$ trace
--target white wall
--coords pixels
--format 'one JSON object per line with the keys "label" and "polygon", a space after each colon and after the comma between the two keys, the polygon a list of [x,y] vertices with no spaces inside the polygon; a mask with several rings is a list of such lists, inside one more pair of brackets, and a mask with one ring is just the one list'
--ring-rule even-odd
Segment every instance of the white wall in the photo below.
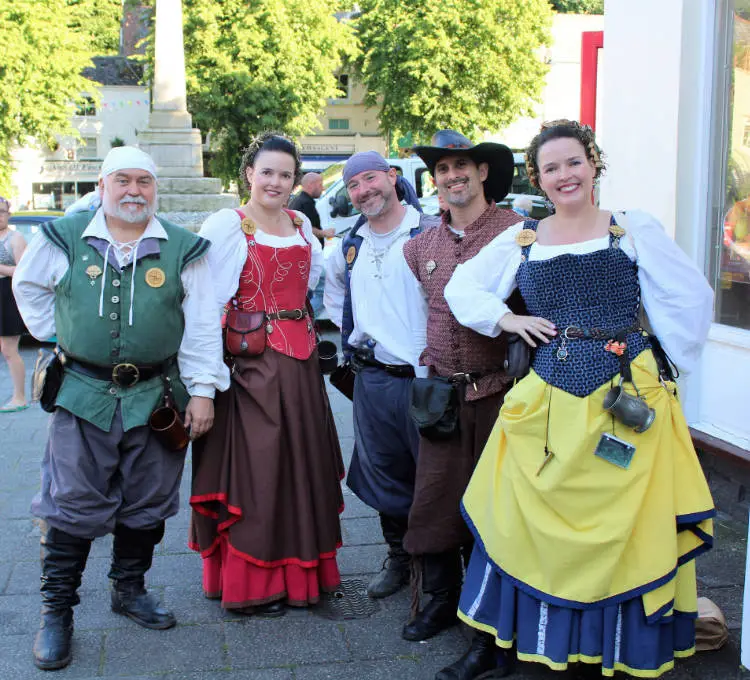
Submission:
{"label": "white wall", "polygon": [[487,137],[487,141],[498,141],[518,149],[525,148],[533,136],[537,134],[543,121],[559,118],[579,119],[580,113],[581,70],[581,37],[583,32],[600,31],[604,29],[604,17],[600,15],[588,15],[556,14],[551,28],[552,44],[542,50],[540,57],[549,63],[549,70],[547,74],[541,102],[536,108],[536,116],[520,118],[507,128]]}

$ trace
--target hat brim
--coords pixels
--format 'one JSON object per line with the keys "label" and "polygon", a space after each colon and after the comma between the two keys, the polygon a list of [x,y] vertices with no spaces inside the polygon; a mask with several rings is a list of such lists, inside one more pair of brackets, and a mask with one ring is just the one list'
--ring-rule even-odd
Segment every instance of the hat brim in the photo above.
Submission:
{"label": "hat brim", "polygon": [[488,176],[484,183],[485,193],[497,202],[501,201],[510,192],[514,171],[514,159],[513,152],[505,145],[492,142],[484,142],[469,148],[451,148],[424,146],[416,146],[412,149],[425,163],[430,173],[434,176],[435,167],[440,159],[448,156],[465,155],[470,157],[477,164],[485,162],[489,165]]}

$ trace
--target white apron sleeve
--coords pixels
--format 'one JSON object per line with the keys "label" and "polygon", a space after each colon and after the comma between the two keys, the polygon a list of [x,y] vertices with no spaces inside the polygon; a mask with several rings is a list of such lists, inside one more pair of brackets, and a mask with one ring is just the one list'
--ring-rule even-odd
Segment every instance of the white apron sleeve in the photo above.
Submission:
{"label": "white apron sleeve", "polygon": [[632,238],[636,254],[643,307],[653,331],[672,360],[681,372],[688,373],[698,362],[712,322],[714,296],[713,291],[705,277],[695,264],[665,232],[661,224],[649,214],[639,211],[627,211],[627,229]]}
{"label": "white apron sleeve", "polygon": [[69,268],[68,259],[64,252],[50,242],[40,233],[27,247],[16,267],[12,279],[12,288],[19,311],[30,333],[39,340],[47,340],[56,334],[55,321],[55,289]]}
{"label": "white apron sleeve", "polygon": [[445,289],[445,298],[453,314],[461,324],[481,334],[491,337],[497,337],[500,333],[499,320],[510,311],[505,302],[516,287],[515,277],[521,261],[521,248],[514,239],[523,227],[522,222],[506,229],[482,249],[476,256],[457,267]]}

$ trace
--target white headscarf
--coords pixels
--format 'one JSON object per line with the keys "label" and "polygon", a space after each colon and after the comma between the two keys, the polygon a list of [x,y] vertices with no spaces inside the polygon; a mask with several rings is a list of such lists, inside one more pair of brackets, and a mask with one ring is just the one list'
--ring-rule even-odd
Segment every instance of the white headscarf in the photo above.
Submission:
{"label": "white headscarf", "polygon": [[156,179],[157,175],[156,165],[151,156],[140,149],[131,146],[113,147],[109,152],[102,163],[101,172],[101,177],[105,177],[114,172],[127,169],[138,169],[143,170],[149,173]]}

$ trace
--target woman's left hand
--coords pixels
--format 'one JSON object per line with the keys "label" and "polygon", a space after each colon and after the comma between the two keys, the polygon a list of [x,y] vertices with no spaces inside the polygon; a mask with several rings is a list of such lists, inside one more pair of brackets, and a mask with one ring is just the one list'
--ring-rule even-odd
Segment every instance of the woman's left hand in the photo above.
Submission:
{"label": "woman's left hand", "polygon": [[214,418],[214,406],[213,399],[206,397],[195,396],[190,399],[186,409],[185,427],[190,429],[190,437],[194,440],[205,434],[212,426]]}

